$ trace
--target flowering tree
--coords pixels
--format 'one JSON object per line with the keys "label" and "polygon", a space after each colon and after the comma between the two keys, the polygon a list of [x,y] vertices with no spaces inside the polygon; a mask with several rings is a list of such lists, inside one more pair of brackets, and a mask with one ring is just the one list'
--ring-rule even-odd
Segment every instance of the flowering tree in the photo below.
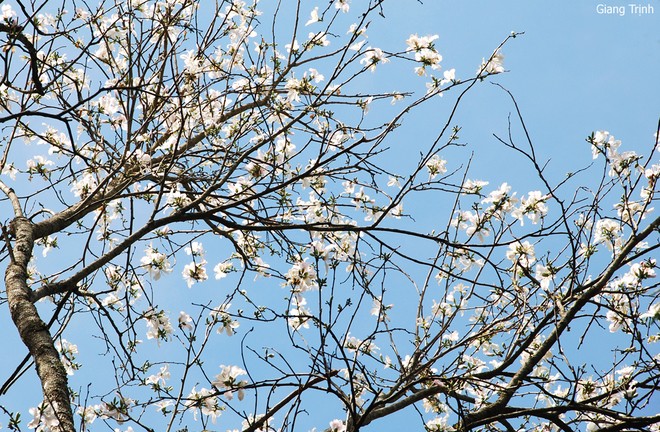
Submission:
{"label": "flowering tree", "polygon": [[[659,430],[660,417],[651,407],[658,403],[660,302],[655,278],[660,220],[653,212],[660,174],[658,141],[649,143],[647,157],[627,150],[607,131],[594,132],[587,138],[595,160],[588,177],[575,174],[553,183],[529,140],[522,145],[511,137],[499,140],[510,152],[522,155],[541,189],[514,193],[508,184],[493,185],[473,177],[452,119],[463,94],[489,77],[504,72],[501,50],[512,34],[468,76],[458,78],[453,69],[442,69],[435,35],[412,35],[395,48],[373,46],[366,29],[385,7],[379,0],[350,5],[348,0],[325,1],[316,7],[290,0],[263,10],[240,1],[198,3],[191,0],[103,2],[98,6],[64,0],[56,4],[3,4],[0,28],[4,72],[0,92],[2,134],[3,260],[6,266],[3,300],[29,354],[3,380],[1,395],[20,394],[19,378],[35,366],[42,392],[26,427],[37,431],[112,430],[305,430],[356,431],[395,413],[407,412],[429,431],[470,430]],[[408,115],[441,95],[454,107],[432,142],[408,145],[404,163],[392,137]],[[402,63],[422,89],[364,91],[384,63]],[[407,208],[421,201],[445,203],[429,227],[417,222]],[[0,400],[10,430],[25,427],[9,399]],[[596,336],[606,345],[607,356],[578,354]],[[580,177],[596,181],[579,189],[573,186]]]}

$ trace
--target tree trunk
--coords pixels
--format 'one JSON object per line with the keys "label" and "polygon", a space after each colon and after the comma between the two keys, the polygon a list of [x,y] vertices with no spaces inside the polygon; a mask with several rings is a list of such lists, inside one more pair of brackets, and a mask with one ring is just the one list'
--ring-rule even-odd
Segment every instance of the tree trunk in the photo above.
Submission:
{"label": "tree trunk", "polygon": [[10,226],[12,232],[16,237],[14,246],[10,253],[10,262],[6,270],[5,277],[6,290],[11,316],[19,332],[21,338],[34,360],[41,383],[44,396],[44,401],[52,407],[59,423],[59,427],[51,427],[51,430],[62,432],[75,432],[68,387],[67,375],[46,324],[42,321],[35,306],[30,300],[30,289],[27,284],[27,267],[32,254],[34,242],[32,222],[23,217],[16,217]]}

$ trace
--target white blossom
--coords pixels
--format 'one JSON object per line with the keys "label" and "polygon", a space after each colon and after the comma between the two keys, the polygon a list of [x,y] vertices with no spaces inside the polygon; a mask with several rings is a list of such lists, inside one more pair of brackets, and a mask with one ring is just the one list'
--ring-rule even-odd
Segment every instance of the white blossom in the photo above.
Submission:
{"label": "white blossom", "polygon": [[335,3],[335,8],[342,11],[343,13],[347,13],[349,11],[350,7],[350,0],[336,0]]}
{"label": "white blossom", "polygon": [[316,7],[311,11],[310,15],[310,19],[305,23],[305,26],[308,26],[315,23],[320,21],[320,19],[318,13],[319,8],[317,7]]}
{"label": "white blossom", "polygon": [[172,273],[172,267],[168,260],[167,255],[158,251],[150,245],[145,250],[145,255],[141,259],[141,264],[146,267],[151,277],[155,280],[158,281],[163,273]]}
{"label": "white blossom", "polygon": [[214,386],[221,390],[229,390],[223,394],[229,399],[233,399],[233,391],[237,391],[238,397],[239,400],[243,400],[244,394],[243,386],[247,385],[247,381],[236,379],[240,376],[248,373],[240,367],[232,365],[230,366],[220,365],[221,373],[217,375],[212,383]]}
{"label": "white blossom", "polygon": [[430,160],[426,163],[426,167],[428,170],[430,179],[434,179],[438,174],[444,174],[447,170],[446,165],[447,161],[442,159],[437,155],[433,155]]}
{"label": "white blossom", "polygon": [[360,60],[360,64],[362,64],[370,70],[371,72],[375,72],[377,64],[381,64],[388,63],[389,59],[385,57],[384,52],[379,48],[367,47],[364,57]]}
{"label": "white blossom", "polygon": [[479,71],[483,71],[489,74],[495,74],[504,72],[504,68],[503,64],[504,56],[498,49],[491,57],[488,61],[484,59],[480,67]]}

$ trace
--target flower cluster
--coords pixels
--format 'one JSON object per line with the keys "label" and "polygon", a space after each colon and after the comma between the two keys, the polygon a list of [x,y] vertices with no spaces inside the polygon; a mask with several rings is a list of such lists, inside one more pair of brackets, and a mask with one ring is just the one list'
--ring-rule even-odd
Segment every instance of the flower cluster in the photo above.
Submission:
{"label": "flower cluster", "polygon": [[193,261],[185,265],[182,272],[183,278],[189,288],[197,282],[201,282],[207,280],[208,278],[206,271],[206,267],[207,262],[204,258],[204,250],[202,244],[195,241],[190,246],[185,248],[186,254],[192,257]]}
{"label": "flower cluster", "polygon": [[247,385],[247,381],[236,379],[240,376],[248,373],[238,366],[230,366],[220,365],[221,373],[217,375],[212,383],[215,387],[221,390],[227,390],[224,394],[225,397],[230,400],[233,398],[233,391],[237,391],[238,400],[243,400],[244,396],[244,391],[243,387]]}
{"label": "flower cluster", "polygon": [[155,339],[159,342],[162,340],[168,341],[173,331],[173,328],[167,315],[163,310],[157,310],[153,307],[151,307],[144,312],[143,317],[147,324],[147,332],[146,334],[148,339]]}
{"label": "flower cluster", "polygon": [[420,76],[426,75],[426,68],[429,67],[433,70],[437,70],[440,69],[440,63],[442,60],[442,56],[437,51],[433,42],[439,37],[436,35],[419,36],[416,34],[412,34],[406,41],[407,47],[406,51],[411,51],[415,53],[415,61],[421,64],[415,68],[415,73]]}

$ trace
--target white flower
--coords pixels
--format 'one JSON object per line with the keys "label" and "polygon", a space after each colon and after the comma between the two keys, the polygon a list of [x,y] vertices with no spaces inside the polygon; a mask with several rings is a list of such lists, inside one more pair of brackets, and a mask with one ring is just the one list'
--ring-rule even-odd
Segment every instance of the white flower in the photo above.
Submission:
{"label": "white flower", "polygon": [[46,239],[41,239],[40,243],[44,246],[44,248],[42,252],[43,257],[46,257],[49,252],[54,248],[58,248],[58,242],[57,237],[54,237],[49,235]]}
{"label": "white flower", "polygon": [[489,74],[495,74],[504,72],[504,68],[503,63],[504,57],[498,49],[491,57],[488,62],[484,59],[481,66],[479,70],[482,70]]}
{"label": "white flower", "polygon": [[8,4],[4,4],[1,8],[2,20],[5,21],[9,21],[13,19],[13,18],[17,16],[16,12],[13,10],[12,6]]}
{"label": "white flower", "polygon": [[387,185],[389,187],[397,186],[400,190],[401,186],[400,181],[398,177],[393,176],[389,176],[389,177]]}
{"label": "white flower", "polygon": [[156,409],[156,410],[160,412],[164,415],[168,415],[167,414],[172,411],[169,408],[175,404],[172,400],[162,400],[157,402],[153,403],[153,405]]}
{"label": "white flower", "polygon": [[510,260],[514,265],[514,267],[521,266],[528,269],[534,263],[535,259],[535,254],[533,245],[527,241],[523,242],[524,243],[516,242],[509,245],[509,249],[506,253],[506,258]]}
{"label": "white flower", "polygon": [[444,71],[443,74],[443,78],[440,83],[442,85],[452,82],[456,82],[456,77],[455,70],[453,67],[452,69]]}
{"label": "white flower", "polygon": [[76,411],[81,418],[84,423],[89,424],[93,423],[97,417],[96,410],[96,406],[80,406]]}
{"label": "white flower", "polygon": [[51,404],[44,402],[37,407],[30,408],[29,412],[34,418],[28,423],[27,428],[37,430],[34,432],[49,432],[55,430],[59,430],[59,421]]}
{"label": "white flower", "polygon": [[145,384],[150,385],[156,387],[156,386],[163,387],[166,385],[166,381],[170,378],[169,365],[165,365],[160,368],[158,373],[151,375],[145,379]]}
{"label": "white flower", "polygon": [[180,192],[178,183],[177,185],[168,192],[166,201],[167,205],[172,207],[175,209],[180,209],[184,207],[190,203],[190,199],[188,197],[185,193]]}
{"label": "white flower", "polygon": [[37,155],[33,158],[28,160],[26,164],[27,164],[27,172],[31,175],[38,174],[46,178],[49,172],[50,171],[48,167],[54,165],[54,162],[49,160],[44,157],[40,155]]}
{"label": "white flower", "polygon": [[146,267],[151,277],[155,280],[159,280],[163,272],[164,273],[168,273],[172,272],[172,268],[165,254],[159,252],[150,245],[149,245],[145,251],[145,256],[141,258],[141,264]]}
{"label": "white flower", "polygon": [[86,171],[82,176],[79,177],[79,180],[72,180],[72,185],[71,189],[75,196],[83,199],[87,197],[97,185],[97,181],[93,174]]}
{"label": "white flower", "polygon": [[197,415],[199,410],[201,409],[201,413],[210,417],[214,424],[218,416],[220,416],[222,410],[218,403],[217,397],[213,396],[213,391],[202,387],[198,392],[194,386],[189,394],[185,399],[184,405],[193,411],[193,417],[196,422],[197,420]]}
{"label": "white flower", "polygon": [[308,46],[320,46],[324,47],[330,45],[330,41],[327,38],[327,33],[323,32],[316,33],[312,32],[311,31],[308,35]]}
{"label": "white flower", "polygon": [[221,390],[226,389],[231,390],[225,393],[225,396],[229,399],[233,398],[232,390],[238,390],[238,399],[242,400],[244,396],[244,390],[241,388],[247,385],[247,381],[243,380],[239,381],[237,377],[247,374],[247,372],[241,368],[233,365],[231,366],[220,365],[221,373],[217,375],[212,383],[214,386]]}
{"label": "white flower", "polygon": [[433,69],[439,69],[442,56],[434,49],[427,48],[423,48],[415,53],[415,60],[421,64],[421,66],[415,69],[416,73],[421,76],[426,74],[426,67],[429,66]]}
{"label": "white flower", "polygon": [[287,53],[292,52],[290,51],[297,52],[300,48],[300,46],[296,39],[294,40],[292,44],[286,44],[285,47],[286,51],[287,49]]}
{"label": "white flower", "polygon": [[192,242],[191,246],[185,248],[185,252],[187,255],[191,255],[194,257],[203,257],[204,253],[203,245],[200,243],[196,241]]}
{"label": "white flower", "polygon": [[201,282],[207,280],[208,276],[206,272],[205,266],[207,263],[204,259],[199,262],[191,262],[185,265],[183,270],[182,275],[187,284],[188,288],[190,288],[197,282]]}
{"label": "white flower", "polygon": [[147,339],[157,339],[159,343],[161,340],[168,340],[173,331],[169,318],[164,311],[156,311],[152,306],[146,310],[143,316],[147,323]]}
{"label": "white flower", "polygon": [[618,313],[611,310],[606,313],[606,318],[609,323],[609,332],[614,333],[621,329],[625,323],[625,318]]}
{"label": "white flower", "polygon": [[219,323],[220,325],[216,331],[220,334],[224,332],[229,336],[233,336],[236,330],[240,325],[238,321],[232,319],[230,315],[226,312],[232,304],[227,303],[215,308],[211,311],[209,315],[213,323]]}
{"label": "white flower", "polygon": [[620,241],[620,237],[622,233],[622,227],[617,221],[610,219],[602,219],[597,221],[595,231],[594,239],[596,243],[606,243],[609,249],[612,250],[614,246],[617,246]]}
{"label": "white flower", "polygon": [[540,283],[541,289],[548,290],[551,282],[554,280],[554,271],[551,266],[545,266],[537,263],[535,270],[535,277]]}
{"label": "white flower", "polygon": [[232,271],[234,268],[232,263],[228,262],[221,262],[216,265],[213,269],[216,281],[223,278],[226,277],[228,273]]}
{"label": "white flower", "polygon": [[307,26],[315,23],[320,21],[320,19],[318,13],[318,7],[315,7],[312,11],[310,15],[310,19],[306,22],[305,26]]}
{"label": "white flower", "polygon": [[467,194],[480,194],[483,187],[490,183],[486,181],[477,180],[473,180],[467,179],[462,186],[462,193]]}
{"label": "white flower", "polygon": [[350,9],[349,0],[336,0],[335,4],[335,8],[342,11],[343,13],[347,13]]}
{"label": "white flower", "polygon": [[648,318],[652,320],[660,320],[660,302],[654,304],[649,307],[648,311],[640,315],[640,319],[646,319]]}
{"label": "white flower", "polygon": [[412,34],[406,41],[407,47],[406,51],[420,51],[426,49],[433,49],[433,42],[440,36],[436,35],[429,35],[420,37],[416,34]]}
{"label": "white flower", "polygon": [[133,154],[133,156],[135,159],[139,164],[142,169],[143,173],[148,173],[150,169],[151,163],[151,156],[140,149],[136,149]]}
{"label": "white flower", "polygon": [[178,325],[180,329],[193,330],[193,327],[191,323],[193,322],[191,317],[186,312],[182,311],[181,311],[178,318]]}
{"label": "white flower", "polygon": [[384,53],[380,48],[376,48],[368,47],[365,53],[365,56],[360,60],[360,64],[365,65],[363,66],[368,67],[371,72],[374,72],[378,63],[388,63],[389,59],[386,58]]}
{"label": "white flower", "polygon": [[453,430],[448,424],[448,419],[449,415],[447,414],[441,417],[436,417],[428,421],[425,426],[426,430],[430,432],[443,432]]}
{"label": "white flower", "polygon": [[305,298],[298,294],[295,294],[292,299],[292,307],[289,311],[289,316],[287,319],[289,326],[294,330],[298,330],[302,327],[303,328],[309,328],[309,317],[311,316],[311,312],[306,306],[307,303]]}
{"label": "white flower", "polygon": [[350,352],[357,353],[371,354],[379,349],[372,340],[367,340],[363,341],[355,337],[351,336],[347,334],[343,345],[346,350]]}
{"label": "white flower", "polygon": [[2,174],[4,175],[8,175],[12,180],[16,180],[16,175],[19,171],[18,170],[14,165],[12,162],[5,164],[5,165],[2,170]]}
{"label": "white flower", "polygon": [[425,164],[429,172],[430,179],[434,178],[439,174],[444,174],[447,170],[446,165],[447,161],[442,159],[437,155],[433,155],[431,159]]}
{"label": "white flower", "polygon": [[319,258],[327,262],[331,255],[331,253],[337,249],[336,245],[331,244],[325,245],[321,240],[315,240],[310,244],[311,248],[310,254],[314,257]]}
{"label": "white flower", "polygon": [[515,218],[520,220],[521,227],[524,223],[524,216],[531,220],[533,224],[537,224],[540,218],[542,218],[547,214],[548,210],[547,206],[545,203],[549,196],[544,195],[539,191],[530,191],[527,197],[521,198],[521,203],[519,207],[512,211],[511,215]]}
{"label": "white flower", "polygon": [[114,96],[106,94],[100,97],[97,103],[99,110],[104,114],[108,116],[112,116],[118,112],[121,108],[118,100]]}
{"label": "white flower", "polygon": [[617,154],[618,149],[621,145],[621,141],[616,139],[607,131],[597,131],[588,140],[592,145],[592,155],[594,160],[601,154],[603,154],[610,158]]}
{"label": "white flower", "polygon": [[344,421],[337,419],[333,419],[329,424],[329,426],[330,432],[346,432],[347,429],[345,424]]}
{"label": "white flower", "polygon": [[73,375],[75,370],[78,370],[81,366],[75,362],[76,356],[78,353],[78,349],[77,345],[71,343],[64,339],[60,339],[55,342],[55,349],[59,352],[61,361],[68,375]]}
{"label": "white flower", "polygon": [[608,173],[609,177],[628,177],[630,174],[630,167],[642,157],[638,155],[633,151],[628,151],[621,153],[616,153],[612,155],[609,162],[610,164],[610,169]]}
{"label": "white flower", "polygon": [[294,291],[301,292],[307,291],[316,288],[316,280],[317,276],[316,271],[312,265],[308,263],[306,257],[305,259],[297,262],[290,268],[286,274],[287,282],[291,286]]}

